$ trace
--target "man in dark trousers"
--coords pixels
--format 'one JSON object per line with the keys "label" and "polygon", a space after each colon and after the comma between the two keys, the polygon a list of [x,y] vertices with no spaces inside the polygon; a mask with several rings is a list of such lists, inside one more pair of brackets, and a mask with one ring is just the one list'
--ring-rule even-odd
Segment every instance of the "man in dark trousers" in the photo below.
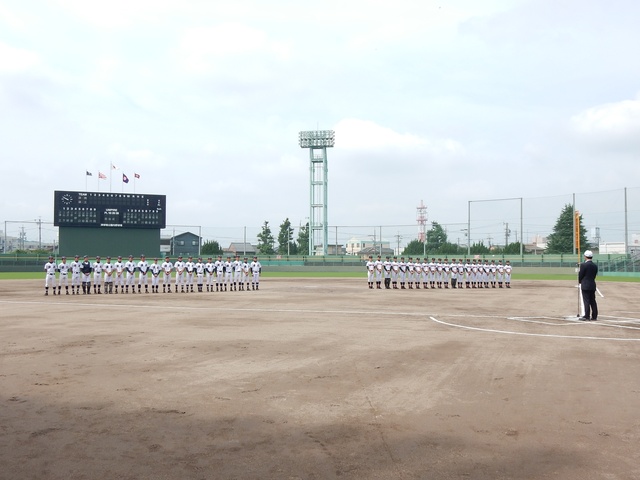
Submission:
{"label": "man in dark trousers", "polygon": [[598,314],[598,309],[596,301],[596,283],[595,279],[598,272],[598,265],[592,262],[593,254],[589,249],[584,252],[585,261],[580,264],[578,280],[581,288],[585,313],[584,317],[580,317],[580,320],[585,321],[593,321],[597,320]]}

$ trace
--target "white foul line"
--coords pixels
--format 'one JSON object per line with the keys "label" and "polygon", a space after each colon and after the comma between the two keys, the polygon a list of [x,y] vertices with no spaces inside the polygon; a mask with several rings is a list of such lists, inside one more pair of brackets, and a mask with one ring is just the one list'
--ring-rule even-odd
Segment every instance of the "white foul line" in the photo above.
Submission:
{"label": "white foul line", "polygon": [[432,316],[428,317],[433,321],[440,324],[456,328],[460,328],[470,330],[491,333],[495,333],[511,335],[515,335],[539,337],[545,337],[569,339],[600,340],[625,341],[633,342],[640,341],[640,338],[625,338],[605,337],[583,336],[560,335],[552,334],[545,334],[521,332],[508,331],[467,326],[441,321]]}

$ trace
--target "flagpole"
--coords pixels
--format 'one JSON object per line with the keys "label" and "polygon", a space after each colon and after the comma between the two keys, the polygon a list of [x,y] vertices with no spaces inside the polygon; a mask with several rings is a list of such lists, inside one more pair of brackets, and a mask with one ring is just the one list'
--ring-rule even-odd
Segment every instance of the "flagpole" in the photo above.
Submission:
{"label": "flagpole", "polygon": [[85,188],[85,192],[88,191],[88,181],[87,179],[88,175],[86,173],[88,171],[85,171]]}
{"label": "flagpole", "polygon": [[112,190],[112,177],[113,165],[111,161],[110,163],[110,169],[109,167],[110,175],[109,174],[110,186],[109,191],[111,194]]}

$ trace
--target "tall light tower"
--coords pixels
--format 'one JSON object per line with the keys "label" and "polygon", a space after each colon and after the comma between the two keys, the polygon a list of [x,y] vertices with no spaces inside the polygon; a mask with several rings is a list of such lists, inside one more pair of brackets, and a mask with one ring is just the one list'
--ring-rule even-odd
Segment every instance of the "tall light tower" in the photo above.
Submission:
{"label": "tall light tower", "polygon": [[309,255],[315,255],[317,245],[322,245],[322,254],[327,256],[328,240],[328,217],[327,213],[328,185],[327,147],[333,147],[335,142],[335,132],[331,130],[318,130],[314,131],[299,131],[299,144],[301,148],[308,148],[310,153],[310,205],[309,228]]}
{"label": "tall light tower", "polygon": [[417,208],[417,222],[419,227],[418,240],[424,244],[426,240],[426,234],[427,212],[427,207],[421,199],[420,205]]}

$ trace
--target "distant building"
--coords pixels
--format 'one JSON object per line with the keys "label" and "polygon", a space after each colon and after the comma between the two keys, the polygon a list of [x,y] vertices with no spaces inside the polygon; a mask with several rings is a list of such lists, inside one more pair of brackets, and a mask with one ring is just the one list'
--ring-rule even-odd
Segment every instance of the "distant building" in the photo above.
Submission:
{"label": "distant building", "polygon": [[348,255],[360,255],[362,250],[369,248],[376,248],[378,252],[382,247],[383,252],[387,249],[391,250],[392,255],[394,250],[390,248],[390,241],[375,241],[372,239],[363,240],[353,237],[346,243],[345,253]]}
{"label": "distant building", "polygon": [[162,255],[168,255],[172,257],[182,256],[185,257],[191,256],[196,257],[200,255],[201,239],[199,236],[190,232],[186,232],[175,236],[161,238],[160,250]]}
{"label": "distant building", "polygon": [[242,256],[252,257],[257,255],[257,247],[249,243],[241,242],[232,242],[227,249],[224,249],[224,256],[230,256],[234,257],[237,255]]}
{"label": "distant building", "polygon": [[[327,244],[327,255],[345,255],[345,249],[343,245],[339,244],[338,245],[332,244]],[[315,255],[323,255],[323,245],[315,245]]]}
{"label": "distant building", "polygon": [[598,254],[626,254],[626,247],[625,242],[604,242],[599,244]]}
{"label": "distant building", "polygon": [[393,249],[389,247],[383,247],[379,245],[375,247],[367,247],[360,250],[357,254],[363,259],[368,259],[369,255],[376,259],[379,254],[383,259],[387,256],[392,257],[396,254]]}

